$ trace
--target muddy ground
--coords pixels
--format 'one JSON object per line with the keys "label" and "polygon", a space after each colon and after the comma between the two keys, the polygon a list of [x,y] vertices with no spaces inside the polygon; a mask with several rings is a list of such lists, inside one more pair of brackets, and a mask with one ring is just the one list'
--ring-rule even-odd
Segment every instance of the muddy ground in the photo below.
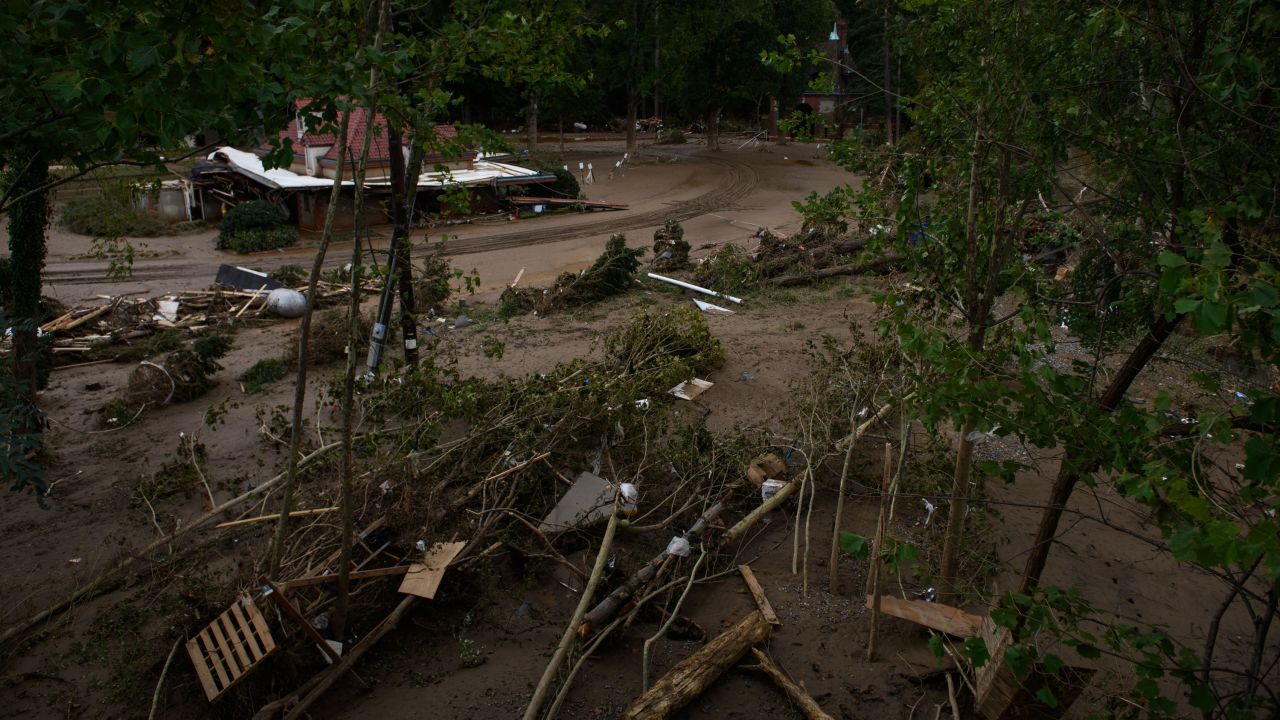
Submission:
{"label": "muddy ground", "polygon": [[[264,394],[246,396],[236,378],[261,357],[279,355],[294,323],[273,321],[239,331],[216,390],[198,401],[146,411],[141,421],[118,430],[100,426],[95,411],[122,388],[133,365],[112,364],[57,370],[41,401],[50,418],[49,509],[39,509],[30,495],[8,497],[0,509],[6,579],[0,591],[0,625],[8,626],[66,595],[118,558],[202,511],[204,493],[175,494],[148,507],[134,492],[144,477],[154,484],[193,433],[206,448],[213,498],[220,503],[278,472],[283,455],[260,431],[273,412],[286,409],[294,394],[289,380],[274,383]],[[489,377],[533,373],[592,352],[597,339],[637,310],[688,304],[688,299],[655,284],[570,314],[500,320],[494,312],[498,290],[523,268],[522,286],[547,285],[559,273],[590,265],[610,232],[625,230],[632,246],[648,245],[652,231],[665,217],[681,216],[696,258],[725,242],[751,247],[761,225],[787,234],[800,228],[791,200],[853,180],[808,145],[749,147],[726,143],[717,155],[700,146],[655,147],[624,174],[584,188],[591,198],[630,203],[626,212],[454,226],[455,267],[478,270],[484,284],[465,309],[477,322],[444,338],[463,372]],[[499,553],[493,560],[449,575],[436,602],[419,602],[393,633],[310,712],[316,718],[518,718],[576,603],[582,581],[550,564],[531,568]],[[894,619],[883,622],[880,658],[866,661],[867,615],[860,600],[867,567],[846,554],[840,559],[841,588],[831,593],[826,560],[835,500],[833,468],[824,468],[807,530],[810,546],[808,586],[792,569],[795,504],[788,505],[731,552],[737,562],[750,563],[782,620],[769,643],[770,654],[836,718],[935,718],[948,693],[923,629]],[[36,639],[9,650],[0,682],[0,717],[146,717],[168,648],[138,640],[165,634],[154,622],[173,608],[152,606],[136,586],[95,599],[45,627]],[[708,378],[717,385],[681,410],[721,435],[747,427],[792,438],[793,383],[810,372],[805,346],[829,333],[845,345],[868,341],[875,312],[869,295],[892,279],[852,278],[805,289],[760,294],[729,316],[708,316],[709,327],[725,348],[726,365]],[[1106,513],[1118,530],[1084,520],[1065,527],[1044,582],[1076,586],[1099,607],[1118,616],[1163,625],[1192,644],[1200,642],[1217,597],[1202,590],[1214,586],[1133,535],[1154,536],[1140,512],[1102,487],[1075,497],[1079,507]],[[141,292],[148,295],[206,285],[222,261],[267,269],[308,259],[309,246],[247,259],[213,251],[213,232],[149,240],[133,279],[115,284],[102,278],[103,261],[84,258],[86,239],[54,231],[50,249],[50,294],[71,305],[102,293]],[[979,612],[994,590],[1016,582],[1043,501],[1057,454],[1041,452],[1038,471],[993,491],[997,502],[980,526],[993,566],[976,556],[965,569],[976,579],[963,603]],[[565,718],[612,718],[640,691],[640,648],[660,621],[643,616],[586,664],[560,715]],[[217,591],[204,578],[261,564],[269,538],[264,525],[244,531],[203,530],[184,541],[201,546],[195,567],[155,566],[151,577],[193,595]],[[759,671],[732,669],[680,717],[691,718],[800,717]],[[729,574],[693,586],[682,611],[713,636],[755,606],[739,575]],[[897,437],[891,425],[875,430],[857,457],[842,528],[870,536],[875,526],[880,442]],[[233,717],[251,714],[246,705],[208,706],[181,647],[167,674],[156,717]],[[926,526],[923,504],[903,501],[894,531],[916,540],[927,559],[941,552],[939,518]],[[655,644],[654,679],[699,646],[697,642],[663,639]],[[617,567],[634,568],[651,556],[655,538],[629,539],[622,535]],[[566,161],[588,158],[605,168],[622,152],[617,141],[571,147]],[[327,440],[336,437],[337,416],[313,394],[306,412]],[[1147,395],[1178,380],[1158,365],[1133,393]],[[978,449],[988,457],[1027,457],[1024,449],[992,438]],[[1109,685],[1092,690],[1076,711],[1106,708]],[[487,358],[482,348],[496,339],[505,346],[501,359]],[[908,578],[889,583],[898,594],[923,589]],[[334,495],[321,479],[312,489],[318,501]],[[336,363],[320,370],[318,386],[341,371]],[[593,549],[569,558],[589,568]],[[276,689],[285,691],[302,677],[281,677]],[[126,684],[118,671],[127,664],[138,676]],[[517,245],[523,232],[536,236],[537,244]],[[212,428],[205,423],[211,408],[222,415]]]}

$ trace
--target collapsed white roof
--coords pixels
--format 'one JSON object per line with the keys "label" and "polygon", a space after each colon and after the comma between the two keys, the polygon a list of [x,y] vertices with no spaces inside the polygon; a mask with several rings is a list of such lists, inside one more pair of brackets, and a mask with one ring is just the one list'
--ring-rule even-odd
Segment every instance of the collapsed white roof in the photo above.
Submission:
{"label": "collapsed white roof", "polygon": [[[512,184],[550,178],[535,170],[490,160],[478,159],[467,169],[423,173],[419,178],[418,187],[440,188],[450,185],[479,186],[494,184]],[[265,169],[260,158],[253,153],[239,150],[228,146],[219,148],[208,156],[210,161],[223,162],[236,171],[264,185],[278,189],[309,189],[332,188],[332,179],[312,177],[298,174],[286,169]],[[377,179],[366,183],[372,186],[385,186],[389,184],[385,179]],[[353,181],[348,180],[341,183],[345,186],[354,185]]]}

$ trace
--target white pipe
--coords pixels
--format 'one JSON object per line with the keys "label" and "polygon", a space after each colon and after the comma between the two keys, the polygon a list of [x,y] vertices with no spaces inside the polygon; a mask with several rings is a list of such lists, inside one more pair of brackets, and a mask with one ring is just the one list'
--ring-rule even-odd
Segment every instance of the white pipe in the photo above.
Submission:
{"label": "white pipe", "polygon": [[665,282],[690,290],[711,296],[725,299],[737,304],[742,304],[743,301],[739,298],[678,280],[652,273],[646,273],[649,278]]}

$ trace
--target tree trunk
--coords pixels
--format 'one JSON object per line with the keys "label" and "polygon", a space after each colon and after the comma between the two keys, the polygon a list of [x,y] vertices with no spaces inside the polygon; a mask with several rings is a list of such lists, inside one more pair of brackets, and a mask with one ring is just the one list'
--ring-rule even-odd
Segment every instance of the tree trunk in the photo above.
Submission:
{"label": "tree trunk", "polygon": [[[363,206],[367,165],[373,132],[373,121],[376,115],[376,105],[371,102],[366,113],[367,120],[361,152],[355,170],[353,211],[354,215],[351,266],[351,281],[347,339],[348,346],[341,404],[342,421],[341,426],[342,456],[340,468],[341,496],[340,500],[342,528],[336,599],[332,621],[333,637],[341,641],[345,638],[349,599],[351,560],[354,526],[352,489],[354,468],[354,459],[352,434],[356,355],[354,351],[360,336],[360,305],[362,238],[365,227]],[[374,48],[380,48],[384,23],[388,12],[388,0],[381,0],[379,14],[380,20],[374,42]],[[370,89],[377,87],[377,66],[370,71]]]}
{"label": "tree trunk", "polygon": [[[424,161],[424,154],[419,143],[414,140],[405,173],[403,208],[403,229],[397,247],[396,245],[401,329],[406,367],[416,366],[419,360],[417,330],[416,304],[414,292],[412,260],[412,242],[411,233],[418,189],[418,182]],[[397,221],[398,229],[401,221]]]}
{"label": "tree trunk", "polygon": [[882,53],[883,75],[884,120],[887,143],[891,144],[895,143],[894,107],[892,87],[889,34],[890,22],[889,9],[887,3],[883,12]]}
{"label": "tree trunk", "polygon": [[49,183],[48,163],[42,153],[36,151],[15,181],[15,196],[32,193],[12,205],[9,215],[9,277],[8,321],[13,326],[13,370],[18,402],[29,410],[22,425],[24,433],[36,434],[40,433],[40,422],[35,411],[36,394],[40,387],[40,364],[37,331],[39,323],[42,277],[46,254],[45,233],[49,220],[49,199],[47,190],[35,191]]}
{"label": "tree trunk", "polygon": [[693,701],[754,645],[765,640],[770,634],[771,626],[757,609],[677,665],[646,692],[631,703],[623,715],[624,720],[660,720],[670,717]]}
{"label": "tree trunk", "polygon": [[633,159],[636,155],[638,146],[636,124],[637,126],[637,109],[638,99],[633,86],[628,86],[628,92],[626,126],[626,151]]}
{"label": "tree trunk", "polygon": [[[1042,515],[1038,530],[1027,559],[1020,588],[1021,593],[1028,593],[1038,586],[1044,569],[1051,544],[1056,534],[1063,510],[1077,482],[1095,470],[1098,465],[1097,459],[1089,458],[1088,449],[1070,445],[1067,450],[1051,488],[1049,501]],[[1183,316],[1179,314],[1168,320],[1162,315],[1129,355],[1096,405],[1099,415],[1109,414],[1117,407],[1135,378],[1171,335]]]}
{"label": "tree trunk", "polygon": [[531,154],[536,152],[538,140],[538,105],[536,96],[530,91],[527,103],[526,114],[527,138],[527,143],[528,149]]}
{"label": "tree trunk", "polygon": [[270,556],[268,577],[277,579],[282,560],[283,546],[288,533],[289,515],[292,509],[303,430],[302,414],[305,403],[309,356],[308,346],[319,278],[332,236],[337,207],[340,201],[350,115],[348,111],[343,113],[340,122],[337,148],[338,158],[320,243],[309,274],[304,314],[300,321],[294,399],[291,420],[288,461],[280,505],[280,517],[275,530]]}
{"label": "tree trunk", "polygon": [[718,125],[720,112],[720,108],[714,108],[707,114],[706,141],[708,149],[715,151],[719,151],[719,129]]}
{"label": "tree trunk", "polygon": [[779,135],[779,129],[778,125],[779,119],[779,109],[776,97],[770,96],[768,100],[769,107],[768,111],[767,128],[769,139],[781,144],[781,139]]}
{"label": "tree trunk", "polygon": [[963,538],[968,506],[969,484],[971,474],[973,442],[968,438],[975,425],[971,419],[966,419],[962,424],[955,462],[947,525],[944,541],[940,575],[937,586],[938,598],[940,602],[947,602],[952,598],[957,570],[959,551]]}

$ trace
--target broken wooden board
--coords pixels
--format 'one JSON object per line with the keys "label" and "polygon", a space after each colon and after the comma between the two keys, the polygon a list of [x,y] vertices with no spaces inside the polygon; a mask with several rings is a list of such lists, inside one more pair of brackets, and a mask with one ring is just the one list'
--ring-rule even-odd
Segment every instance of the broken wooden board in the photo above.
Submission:
{"label": "broken wooden board", "polygon": [[761,613],[767,622],[774,626],[780,626],[780,622],[765,593],[749,565],[739,565],[738,568]]}
{"label": "broken wooden board", "polygon": [[276,644],[262,615],[254,603],[238,600],[195,637],[186,642],[187,650],[208,700],[213,702],[276,650]]}
{"label": "broken wooden board", "polygon": [[[988,617],[982,620],[980,631],[991,659],[975,672],[975,709],[989,720],[1045,720],[1062,717],[1074,703],[1092,678],[1095,669],[1070,666],[1064,666],[1055,676],[1044,673],[1041,667],[1034,667],[1025,677],[1019,677],[1004,660],[1004,650],[1011,640],[1009,629],[999,627]],[[1057,705],[1052,708],[1042,702],[1035,694],[1043,688],[1047,688],[1057,700]]]}
{"label": "broken wooden board", "polygon": [[427,599],[434,598],[445,572],[449,565],[465,546],[465,542],[460,541],[451,543],[437,543],[428,551],[420,563],[412,563],[399,588],[399,592]]}
{"label": "broken wooden board", "polygon": [[[950,606],[922,601],[905,600],[891,595],[881,595],[881,612],[957,637],[968,638],[979,633],[982,623],[981,617]],[[866,607],[870,609],[873,605],[873,596],[867,596]]]}
{"label": "broken wooden board", "polygon": [[583,471],[575,480],[573,484],[538,527],[541,532],[560,532],[607,517],[612,508],[616,489],[611,483],[589,472]]}
{"label": "broken wooden board", "polygon": [[693,400],[702,394],[708,389],[714,385],[712,382],[696,378],[687,381],[681,382],[670,390],[669,394],[681,399],[688,400]]}

